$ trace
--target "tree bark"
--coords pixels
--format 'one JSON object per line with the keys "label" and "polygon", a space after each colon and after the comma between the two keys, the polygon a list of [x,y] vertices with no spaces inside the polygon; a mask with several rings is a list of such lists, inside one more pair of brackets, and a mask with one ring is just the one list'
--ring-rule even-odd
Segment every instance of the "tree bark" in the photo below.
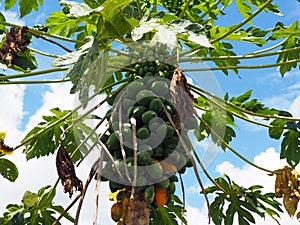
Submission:
{"label": "tree bark", "polygon": [[144,193],[143,191],[141,192],[137,192],[132,196],[134,197],[129,200],[128,212],[127,219],[125,223],[127,225],[149,225],[150,223],[150,208],[149,204],[145,201],[144,197]]}

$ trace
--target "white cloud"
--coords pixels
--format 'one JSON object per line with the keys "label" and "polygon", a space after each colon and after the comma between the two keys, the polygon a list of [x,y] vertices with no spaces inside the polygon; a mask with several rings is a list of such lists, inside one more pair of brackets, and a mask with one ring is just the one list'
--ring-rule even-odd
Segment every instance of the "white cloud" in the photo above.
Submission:
{"label": "white cloud", "polygon": [[[52,84],[49,91],[46,91],[43,95],[43,105],[30,117],[25,129],[22,133],[19,129],[24,114],[23,109],[23,102],[25,87],[20,85],[0,86],[0,105],[1,103],[0,118],[1,130],[8,130],[7,137],[5,141],[13,146],[19,143],[22,137],[32,128],[42,121],[42,115],[50,115],[50,108],[59,107],[62,109],[72,109],[79,104],[75,96],[68,94],[72,84]],[[13,184],[0,176],[1,185],[0,200],[0,217],[5,210],[6,205],[10,203],[20,204],[22,196],[26,190],[36,192],[45,185],[53,185],[58,176],[57,175],[55,163],[55,155],[26,161],[25,157],[21,152],[20,148],[12,156],[7,157],[16,164],[19,170],[19,177]],[[108,196],[109,190],[108,183],[102,183],[100,188],[99,223],[105,225],[115,224],[110,217],[110,208],[113,203],[109,201]],[[94,212],[94,188],[95,182],[91,182],[82,210],[79,223],[85,225],[91,224]],[[56,204],[60,204],[66,207],[71,201],[67,194],[63,193],[63,189],[61,184],[59,184],[56,196],[54,200]],[[89,164],[83,163],[76,170],[79,178],[84,182],[90,169]],[[76,210],[76,206],[70,211],[71,215],[75,216]],[[99,116],[103,115],[106,110],[97,110]],[[99,103],[99,98],[91,104]],[[64,220],[62,224],[71,224]]]}
{"label": "white cloud", "polygon": [[2,85],[0,88],[0,104],[1,108],[0,113],[0,131],[7,131],[5,142],[10,145],[16,145],[20,140],[20,132],[19,127],[20,129],[22,119],[24,115],[23,108],[23,101],[25,90],[25,86],[21,85]]}
{"label": "white cloud", "polygon": [[[263,192],[270,192],[274,191],[274,185],[275,177],[271,176],[268,176],[266,172],[263,172],[253,167],[246,165],[241,168],[235,166],[229,162],[226,161],[216,167],[217,172],[224,173],[228,174],[232,180],[242,186],[247,187],[252,186],[250,185],[260,184],[264,186]],[[284,161],[279,159],[279,155],[274,148],[268,148],[267,150],[261,153],[254,158],[254,163],[262,166],[271,170],[278,169],[282,167],[286,164]],[[207,212],[207,208],[205,202],[202,208],[188,205],[187,204],[186,211],[187,209],[186,216],[189,225],[208,225]],[[297,225],[300,223],[295,219],[291,218],[285,213],[281,214],[280,225]],[[266,218],[264,219],[258,216],[254,216],[257,224],[262,225],[276,225],[277,223],[270,217],[266,215]],[[196,187],[192,186],[186,190],[195,191]],[[238,225],[238,223],[235,219],[234,225]],[[296,169],[300,170],[300,166]]]}
{"label": "white cloud", "polygon": [[187,211],[185,215],[188,222],[188,225],[204,225],[208,224],[208,213],[206,205],[203,206],[202,209],[196,208],[198,207],[193,207],[189,205],[187,205],[186,209]]}
{"label": "white cloud", "polygon": [[296,97],[298,98],[295,98],[291,105],[290,104],[289,111],[294,115],[292,116],[299,117],[300,117],[300,96]]}
{"label": "white cloud", "polygon": [[[216,167],[216,170],[221,173],[224,173],[229,175],[231,179],[240,185],[246,187],[257,184],[264,186],[263,192],[274,192],[274,188],[275,176],[269,176],[267,173],[260,170],[249,165],[246,165],[241,168],[237,167],[230,163],[231,162],[226,161]],[[279,169],[286,165],[286,163],[284,160],[280,160],[279,153],[276,152],[274,148],[270,147],[266,151],[261,153],[255,157],[253,161],[255,164],[271,170]],[[294,225],[299,224],[299,221],[291,218],[285,213],[281,215],[280,225]],[[277,223],[267,216],[265,220],[259,217],[255,217],[256,219],[256,223],[262,225],[270,225]],[[300,169],[299,165],[296,170]]]}
{"label": "white cloud", "polygon": [[25,132],[37,125],[42,120],[42,116],[45,115],[50,115],[50,109],[57,107],[64,109],[72,110],[74,107],[75,100],[75,96],[69,94],[69,91],[71,87],[71,83],[66,83],[64,84],[51,84],[50,87],[50,91],[45,92],[43,96],[43,104],[41,108],[32,116],[30,118],[26,126],[26,128]]}
{"label": "white cloud", "polygon": [[[231,179],[235,181],[240,185],[247,187],[251,185],[258,184],[263,184],[266,192],[274,191],[274,176],[269,176],[267,173],[247,164],[241,168],[237,167],[229,162],[226,161],[216,167],[216,171],[222,174],[228,174],[231,178]],[[287,164],[284,160],[280,160],[279,153],[278,154],[272,146],[265,151],[261,153],[254,158],[253,162],[258,165],[270,170],[273,170],[281,168]]]}
{"label": "white cloud", "polygon": [[1,12],[4,16],[5,17],[7,22],[18,25],[23,26],[25,26],[25,21],[20,19],[19,20],[19,16],[16,12],[8,11],[1,11]]}

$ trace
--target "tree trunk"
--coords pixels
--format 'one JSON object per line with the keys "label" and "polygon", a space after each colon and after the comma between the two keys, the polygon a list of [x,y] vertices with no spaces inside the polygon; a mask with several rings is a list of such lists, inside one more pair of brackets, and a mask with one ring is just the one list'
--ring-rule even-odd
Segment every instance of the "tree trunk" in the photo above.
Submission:
{"label": "tree trunk", "polygon": [[137,192],[132,196],[134,197],[129,200],[128,212],[127,219],[125,223],[127,225],[149,225],[150,223],[150,208],[149,204],[145,201],[144,197],[144,193],[143,191],[141,192]]}

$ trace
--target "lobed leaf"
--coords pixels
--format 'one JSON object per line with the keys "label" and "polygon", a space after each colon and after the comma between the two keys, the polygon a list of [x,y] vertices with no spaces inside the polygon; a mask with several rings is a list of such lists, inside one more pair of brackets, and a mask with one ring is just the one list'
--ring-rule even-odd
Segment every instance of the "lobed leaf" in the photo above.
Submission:
{"label": "lobed leaf", "polygon": [[9,160],[4,158],[0,158],[0,174],[5,178],[9,180],[10,182],[14,182],[17,178],[19,173],[17,168],[16,165]]}

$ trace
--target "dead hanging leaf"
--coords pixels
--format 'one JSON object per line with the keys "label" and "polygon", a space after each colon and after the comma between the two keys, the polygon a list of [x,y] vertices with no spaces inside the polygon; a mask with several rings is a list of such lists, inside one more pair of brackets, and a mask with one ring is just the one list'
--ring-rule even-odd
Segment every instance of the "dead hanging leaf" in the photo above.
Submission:
{"label": "dead hanging leaf", "polygon": [[[173,97],[174,105],[176,110],[176,114],[174,120],[177,126],[179,125],[180,121],[182,122],[186,121],[190,121],[190,119],[194,118],[194,115],[195,111],[193,103],[195,99],[193,95],[187,86],[187,80],[182,70],[178,67],[174,70],[173,76],[170,85],[170,89],[172,97]],[[185,122],[185,126],[188,130],[189,128],[189,124]]]}
{"label": "dead hanging leaf", "polygon": [[6,33],[6,39],[3,44],[0,50],[0,56],[2,60],[2,61],[6,62],[8,67],[10,67],[15,56],[17,52],[24,52],[27,48],[27,47],[30,43],[30,39],[28,35],[27,34],[28,28],[24,26],[21,30],[16,28],[12,28],[11,27],[10,32]]}
{"label": "dead hanging leaf", "polygon": [[56,158],[56,165],[58,174],[61,181],[64,187],[64,189],[65,193],[69,192],[69,196],[70,198],[73,194],[73,188],[78,191],[82,191],[83,187],[82,180],[78,179],[75,172],[74,165],[68,153],[64,147],[60,145]]}
{"label": "dead hanging leaf", "polygon": [[7,155],[11,155],[13,152],[13,148],[8,146],[4,144],[4,141],[0,141],[0,152],[1,152]]}
{"label": "dead hanging leaf", "polygon": [[[286,210],[290,216],[294,216],[297,210],[298,205],[300,198],[300,172],[294,171],[291,167],[285,166],[284,168],[274,171],[276,175],[275,186],[275,195],[278,199],[279,198],[283,197],[283,203]],[[297,213],[297,219],[300,215],[300,212]]]}

